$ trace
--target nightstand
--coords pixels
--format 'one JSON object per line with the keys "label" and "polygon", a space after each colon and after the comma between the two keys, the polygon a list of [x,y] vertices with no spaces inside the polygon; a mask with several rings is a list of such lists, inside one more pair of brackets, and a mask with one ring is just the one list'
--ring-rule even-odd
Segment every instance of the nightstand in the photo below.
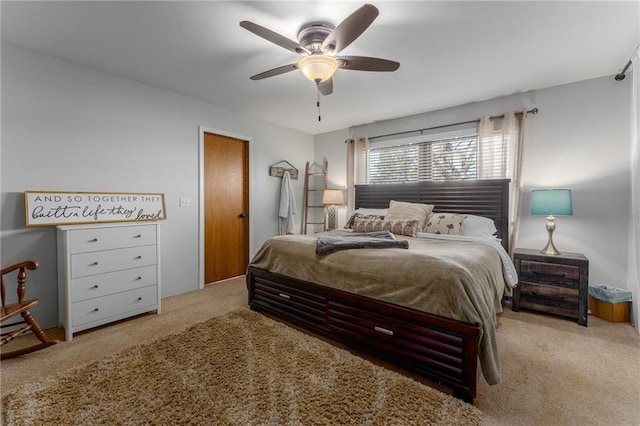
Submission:
{"label": "nightstand", "polygon": [[545,255],[536,250],[526,249],[515,249],[514,254],[514,263],[520,280],[514,291],[513,297],[512,310],[518,312],[521,308],[553,314],[576,319],[580,325],[587,327],[588,301],[588,260],[584,255],[577,253],[564,253],[560,255]]}

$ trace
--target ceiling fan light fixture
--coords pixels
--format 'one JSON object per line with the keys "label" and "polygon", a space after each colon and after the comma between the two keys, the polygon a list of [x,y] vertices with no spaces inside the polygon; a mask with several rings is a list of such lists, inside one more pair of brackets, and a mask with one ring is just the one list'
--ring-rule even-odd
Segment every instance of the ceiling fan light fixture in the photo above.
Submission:
{"label": "ceiling fan light fixture", "polygon": [[319,83],[327,80],[331,78],[339,66],[338,60],[330,56],[320,55],[310,55],[302,58],[298,63],[298,67],[308,79],[316,83]]}

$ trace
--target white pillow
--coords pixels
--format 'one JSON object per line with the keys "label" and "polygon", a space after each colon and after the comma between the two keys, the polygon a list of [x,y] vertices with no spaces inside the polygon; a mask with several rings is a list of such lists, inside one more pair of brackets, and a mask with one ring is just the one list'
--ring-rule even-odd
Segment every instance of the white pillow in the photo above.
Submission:
{"label": "white pillow", "polygon": [[462,226],[467,216],[453,213],[433,212],[428,218],[424,228],[424,231],[428,233],[444,234],[449,235],[460,235]]}
{"label": "white pillow", "polygon": [[472,215],[467,215],[466,219],[462,223],[460,235],[470,236],[491,237],[495,238],[497,231],[494,221],[492,219],[480,216]]}
{"label": "white pillow", "polygon": [[411,220],[413,219],[418,220],[418,228],[423,230],[428,218],[435,205],[430,205],[418,203],[405,202],[390,200],[389,211],[385,217],[385,220]]}

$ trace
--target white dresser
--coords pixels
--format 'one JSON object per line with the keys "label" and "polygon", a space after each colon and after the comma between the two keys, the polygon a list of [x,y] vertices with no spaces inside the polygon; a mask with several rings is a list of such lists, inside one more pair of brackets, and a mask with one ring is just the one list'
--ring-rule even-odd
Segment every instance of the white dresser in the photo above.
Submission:
{"label": "white dresser", "polygon": [[159,314],[161,310],[160,271],[160,227],[158,223],[147,222],[143,223],[120,223],[89,225],[57,226],[58,255],[59,323],[65,328],[66,340],[72,340],[73,333],[150,311],[155,311]]}

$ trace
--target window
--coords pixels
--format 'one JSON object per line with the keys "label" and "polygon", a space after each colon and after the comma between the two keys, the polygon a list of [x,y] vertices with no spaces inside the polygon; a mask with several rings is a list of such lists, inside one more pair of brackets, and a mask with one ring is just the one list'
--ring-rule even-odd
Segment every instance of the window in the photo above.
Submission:
{"label": "window", "polygon": [[404,146],[392,147],[370,148],[369,161],[369,182],[374,184],[381,183],[397,183],[410,182],[419,180],[420,148],[418,145],[402,145]]}
{"label": "window", "polygon": [[478,136],[475,127],[458,129],[400,139],[375,140],[370,142],[368,159],[368,183],[375,184],[413,182],[427,180],[472,180],[478,178]]}

